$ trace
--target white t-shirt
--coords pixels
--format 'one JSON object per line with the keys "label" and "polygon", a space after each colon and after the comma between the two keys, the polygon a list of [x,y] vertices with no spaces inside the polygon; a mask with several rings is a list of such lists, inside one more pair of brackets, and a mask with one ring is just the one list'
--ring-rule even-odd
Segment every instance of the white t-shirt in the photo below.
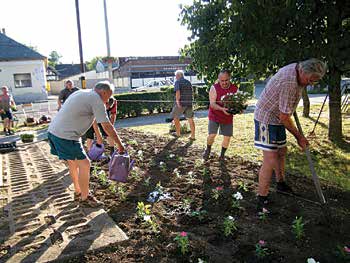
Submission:
{"label": "white t-shirt", "polygon": [[73,93],[65,102],[60,110],[57,114],[53,119],[49,127],[48,132],[60,138],[70,140],[74,140],[79,141],[80,137],[90,128],[95,117],[97,123],[109,122],[105,106],[100,96],[94,91],[79,90]]}

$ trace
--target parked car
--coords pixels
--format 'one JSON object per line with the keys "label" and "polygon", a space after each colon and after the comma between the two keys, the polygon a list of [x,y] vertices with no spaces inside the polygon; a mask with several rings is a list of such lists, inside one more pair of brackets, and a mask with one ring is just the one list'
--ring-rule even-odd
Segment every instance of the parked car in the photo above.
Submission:
{"label": "parked car", "polygon": [[132,89],[133,91],[140,92],[141,92],[160,91],[162,87],[167,87],[173,85],[173,83],[169,80],[153,80],[149,82],[144,86],[143,86],[136,88]]}

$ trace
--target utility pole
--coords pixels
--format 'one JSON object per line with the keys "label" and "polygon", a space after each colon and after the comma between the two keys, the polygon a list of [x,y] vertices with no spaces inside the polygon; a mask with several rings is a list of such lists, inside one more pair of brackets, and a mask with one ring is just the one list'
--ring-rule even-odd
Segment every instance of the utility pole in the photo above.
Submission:
{"label": "utility pole", "polygon": [[[84,65],[83,56],[82,44],[81,33],[80,21],[79,4],[79,0],[75,0],[76,10],[77,23],[78,33],[79,48],[80,60],[81,74],[85,73],[85,69]],[[81,88],[84,89],[86,88],[86,85],[85,76],[81,76]]]}
{"label": "utility pole", "polygon": [[112,65],[113,61],[111,58],[110,46],[109,33],[108,22],[107,11],[106,0],[104,0],[104,11],[105,23],[106,37],[107,49],[107,53],[108,61],[107,59],[108,64],[108,68],[109,82],[112,83],[113,83],[113,78]]}

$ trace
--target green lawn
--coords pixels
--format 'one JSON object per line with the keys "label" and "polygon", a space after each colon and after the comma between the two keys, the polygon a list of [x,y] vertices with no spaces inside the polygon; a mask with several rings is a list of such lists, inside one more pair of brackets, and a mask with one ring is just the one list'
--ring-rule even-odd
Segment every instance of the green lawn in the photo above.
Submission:
{"label": "green lawn", "polygon": [[[326,105],[316,129],[316,137],[310,140],[310,147],[316,170],[319,177],[324,179],[333,184],[340,186],[346,190],[350,190],[350,144],[349,137],[346,138],[349,140],[341,145],[336,145],[327,140],[328,124],[328,108]],[[261,151],[254,148],[253,142],[254,132],[253,113],[234,116],[234,136],[231,141],[230,147],[227,152],[227,155],[235,156],[239,156],[247,160],[255,162],[261,162],[262,158]],[[288,149],[286,169],[288,173],[305,174],[311,176],[305,154],[299,150],[296,141],[292,135],[288,133]],[[310,119],[301,117],[302,113],[302,107],[298,107],[298,115],[305,134],[306,136],[311,132],[320,109],[322,105],[312,105],[310,112]],[[206,144],[207,128],[207,118],[196,119],[196,135],[197,139],[194,143],[204,148]],[[169,124],[157,124],[155,125],[149,125],[133,128],[137,130],[169,137]],[[343,118],[343,134],[349,136],[350,132],[350,116],[346,114]],[[213,147],[214,151],[219,152],[222,138],[219,135]],[[186,136],[180,140],[187,140]]]}

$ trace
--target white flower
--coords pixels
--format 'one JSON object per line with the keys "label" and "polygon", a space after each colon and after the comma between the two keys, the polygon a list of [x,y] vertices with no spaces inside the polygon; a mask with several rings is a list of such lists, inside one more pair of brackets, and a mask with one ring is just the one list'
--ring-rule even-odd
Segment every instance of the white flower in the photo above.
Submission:
{"label": "white flower", "polygon": [[314,259],[315,258],[308,258],[307,261],[307,263],[320,263]]}
{"label": "white flower", "polygon": [[161,166],[165,165],[165,164],[162,160],[159,164],[159,166]]}
{"label": "white flower", "polygon": [[239,192],[237,192],[237,193],[233,195],[236,200],[242,200],[243,198],[242,194]]}
{"label": "white flower", "polygon": [[191,171],[187,173],[189,174],[187,175],[192,176],[193,175],[193,171]]}
{"label": "white flower", "polygon": [[175,157],[175,154],[171,154],[170,153],[169,158],[171,158]]}
{"label": "white flower", "polygon": [[178,168],[175,168],[173,171],[173,173],[178,173],[179,169],[178,171]]}
{"label": "white flower", "polygon": [[144,155],[143,154],[143,151],[141,150],[140,150],[136,153],[140,156]]}
{"label": "white flower", "polygon": [[144,221],[148,221],[151,220],[151,216],[149,215],[144,215],[143,219]]}
{"label": "white flower", "polygon": [[233,221],[235,220],[232,216],[228,216],[227,219]]}

